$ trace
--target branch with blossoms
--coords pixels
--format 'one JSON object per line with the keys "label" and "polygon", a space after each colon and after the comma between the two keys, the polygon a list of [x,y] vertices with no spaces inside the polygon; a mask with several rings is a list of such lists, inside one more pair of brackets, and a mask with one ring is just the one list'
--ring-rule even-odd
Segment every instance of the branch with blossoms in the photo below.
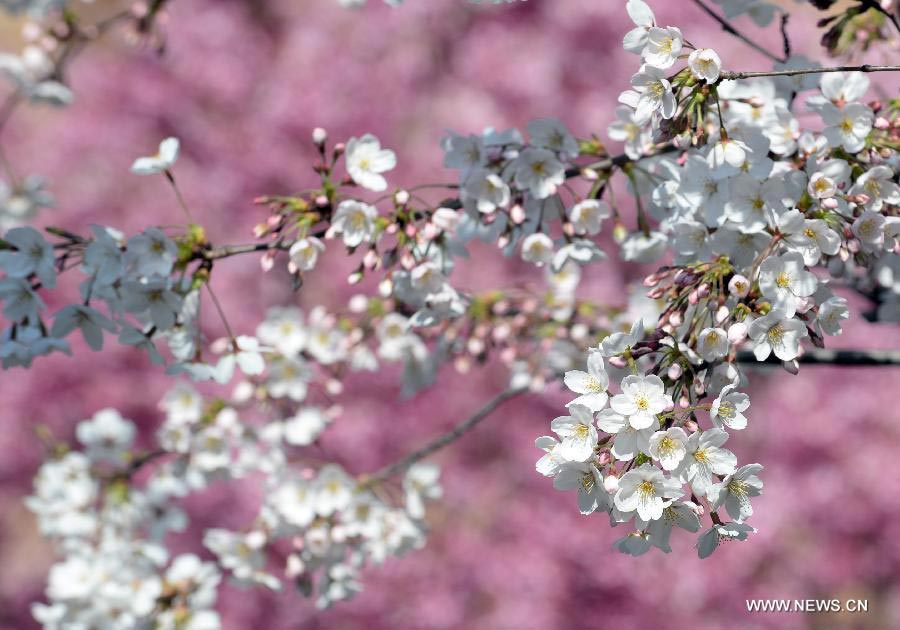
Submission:
{"label": "branch with blossoms", "polygon": [[[726,447],[731,432],[748,428],[750,366],[774,364],[795,375],[802,364],[897,365],[895,351],[825,351],[825,337],[838,335],[850,309],[833,285],[888,294],[877,310],[881,322],[900,322],[900,184],[900,100],[864,102],[871,74],[899,70],[893,66],[817,66],[792,57],[768,71],[726,71],[717,52],[691,44],[678,27],[660,27],[647,3],[631,0],[625,6],[635,25],[622,44],[642,59],[607,131],[625,150],[616,156],[595,136],[578,140],[556,117],[532,121],[525,129],[447,135],[442,142],[445,167],[455,172],[452,182],[393,189],[387,183],[398,157],[370,133],[333,144],[324,129],[314,130],[316,187],[299,193],[263,195],[256,200],[264,215],[250,244],[215,244],[182,197],[176,175],[180,140],[165,138],[156,154],[135,160],[133,174],[158,177],[185,215],[184,227],[151,226],[132,236],[105,225],[83,232],[16,225],[0,239],[0,300],[6,324],[0,344],[2,367],[38,368],[42,356],[70,350],[70,336],[77,333],[95,351],[110,340],[140,350],[171,374],[220,384],[223,393],[206,396],[180,381],[159,405],[164,419],[149,450],[135,448],[135,424],[108,408],[77,425],[77,449],[40,430],[49,450],[27,504],[62,556],[49,575],[46,604],[35,605],[34,616],[47,627],[93,624],[217,627],[216,592],[224,572],[243,585],[279,590],[289,583],[324,608],[356,594],[361,569],[421,547],[426,539],[426,501],[440,499],[439,468],[425,458],[461,439],[516,395],[541,392],[560,379],[574,397],[535,444],[542,452],[535,470],[575,496],[579,511],[628,530],[614,545],[626,555],[670,550],[674,527],[696,534],[697,555],[707,557],[724,541],[748,539],[753,498],[762,493],[761,464],[744,464]],[[446,365],[466,375],[482,364],[506,368],[509,386],[463,422],[375,472],[359,470],[322,449],[320,437],[340,416],[347,375],[400,363],[404,394],[411,395],[439,380]],[[378,286],[337,310],[271,306],[255,331],[235,330],[210,283],[228,259],[257,255],[262,273],[282,265],[299,292],[327,249],[338,249],[356,262],[349,284]],[[262,497],[257,514],[240,529],[209,528],[202,539],[215,563],[187,553],[170,558],[165,536],[187,526],[181,500],[216,481],[254,479]],[[610,222],[613,240],[625,262],[657,265],[623,304],[607,305],[578,294],[587,267],[607,259],[600,240]],[[535,281],[477,293],[453,282],[476,240],[534,266]],[[73,277],[79,299],[49,312],[47,295]],[[154,2],[125,18],[147,35],[165,2]],[[201,315],[211,306],[227,335],[207,340]],[[820,117],[820,129],[802,129],[798,116],[804,109]],[[751,16],[775,15],[768,2],[753,2]],[[731,26],[728,7],[719,23],[746,42],[752,41]],[[58,90],[45,76],[28,93]]]}

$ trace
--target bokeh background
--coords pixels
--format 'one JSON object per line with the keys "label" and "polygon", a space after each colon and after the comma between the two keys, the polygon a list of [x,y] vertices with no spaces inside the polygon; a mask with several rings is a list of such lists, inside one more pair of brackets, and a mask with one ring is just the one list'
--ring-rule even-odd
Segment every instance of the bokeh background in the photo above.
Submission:
{"label": "bokeh background", "polygon": [[[310,130],[323,125],[335,141],[370,131],[398,153],[399,166],[389,179],[396,185],[448,181],[438,143],[445,129],[476,133],[486,126],[523,128],[533,118],[557,114],[580,136],[605,132],[618,95],[638,63],[620,48],[621,36],[631,27],[620,0],[537,0],[477,8],[460,0],[413,0],[395,11],[374,0],[363,11],[342,11],[334,0],[194,0],[172,2],[164,55],[114,33],[76,59],[69,71],[77,102],[65,110],[20,110],[4,133],[4,145],[18,172],[48,175],[58,204],[36,220],[83,231],[95,221],[127,230],[182,221],[163,179],[129,176],[130,161],[153,150],[162,136],[180,136],[184,150],[175,170],[186,198],[214,242],[249,242],[251,227],[265,216],[251,201],[257,194],[295,192],[312,182]],[[428,513],[432,531],[425,549],[366,572],[365,590],[352,601],[321,613],[295,592],[269,594],[226,586],[220,599],[226,628],[637,628],[900,627],[900,412],[897,400],[900,370],[809,367],[794,378],[777,371],[756,374],[748,430],[733,434],[730,445],[742,462],[763,462],[765,489],[751,521],[760,531],[749,543],[726,545],[707,561],[696,559],[692,537],[674,535],[675,552],[632,559],[611,550],[622,529],[611,530],[603,516],[581,517],[571,493],[559,493],[532,469],[539,454],[533,446],[566,399],[556,388],[511,402],[469,436],[435,457],[444,467],[445,498]],[[28,604],[40,598],[52,554],[21,502],[44,453],[35,427],[47,426],[58,439],[71,439],[74,424],[103,407],[116,406],[149,434],[161,421],[155,405],[171,383],[138,352],[110,348],[96,354],[77,346],[74,358],[54,357],[0,376],[0,628],[33,628]],[[324,446],[355,473],[374,470],[471,412],[506,384],[506,370],[494,364],[472,379],[444,370],[439,384],[409,401],[400,401],[396,370],[352,380],[344,396],[345,416],[324,434]],[[332,254],[299,294],[290,294],[283,269],[261,277],[258,258],[246,257],[223,261],[213,282],[237,330],[252,334],[266,304],[343,305],[352,292],[340,279],[351,266]],[[659,23],[679,25],[692,42],[716,48],[729,69],[767,69],[767,61],[726,35],[688,0],[651,1]],[[218,485],[191,504],[194,526],[176,545],[196,550],[203,526],[240,526],[249,519],[258,497],[252,492]],[[868,598],[868,615],[746,614],[745,598]],[[502,286],[531,281],[534,271],[483,248],[460,271],[460,287]],[[834,347],[879,348],[900,346],[897,329],[865,323],[858,315],[866,301],[853,297],[856,315]],[[589,270],[582,294],[620,304],[633,273],[612,260]],[[813,14],[799,7],[790,27],[796,51],[819,58]],[[0,49],[17,50],[20,26],[6,18],[0,27]],[[775,28],[757,38],[776,49],[781,43]],[[98,0],[91,9],[99,16],[113,12],[113,3]],[[210,315],[204,326],[211,337],[222,333],[220,323]],[[897,82],[882,78],[881,93],[897,94]]]}

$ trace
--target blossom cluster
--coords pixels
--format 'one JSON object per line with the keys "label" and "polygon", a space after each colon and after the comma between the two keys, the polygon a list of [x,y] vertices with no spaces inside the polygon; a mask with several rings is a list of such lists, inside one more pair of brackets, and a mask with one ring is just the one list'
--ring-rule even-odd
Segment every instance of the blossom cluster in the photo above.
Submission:
{"label": "blossom cluster", "polygon": [[[265,215],[247,245],[215,245],[195,220],[175,180],[181,141],[166,137],[155,154],[134,160],[132,174],[165,179],[186,219],[185,227],[151,226],[133,235],[95,224],[88,234],[18,225],[50,200],[37,179],[25,179],[0,196],[4,232],[0,244],[0,301],[6,322],[0,342],[2,367],[31,367],[39,356],[70,351],[70,336],[77,331],[94,351],[110,337],[143,351],[169,373],[231,389],[221,398],[206,397],[182,383],[161,402],[165,416],[149,449],[139,449],[136,425],[109,408],[77,426],[79,449],[53,444],[28,504],[63,558],[50,573],[46,599],[33,613],[47,627],[218,627],[215,591],[225,573],[241,584],[277,590],[289,582],[324,607],[353,596],[363,567],[425,544],[424,500],[440,498],[439,470],[415,453],[390,472],[404,471],[402,502],[385,489],[387,473],[359,474],[311,449],[338,417],[347,374],[400,362],[407,396],[436,382],[445,363],[465,374],[496,356],[509,373],[509,393],[540,392],[558,378],[577,396],[536,445],[545,452],[535,467],[561,490],[575,490],[581,514],[608,513],[611,525],[633,528],[615,544],[624,554],[669,551],[673,526],[697,534],[698,555],[708,557],[722,541],[747,539],[752,498],[762,493],[761,464],[741,464],[726,446],[730,432],[747,428],[746,362],[773,361],[794,374],[810,345],[822,347],[849,316],[848,301],[833,291],[839,286],[880,295],[878,319],[900,322],[900,157],[900,101],[867,101],[868,75],[822,68],[806,58],[790,56],[770,72],[730,72],[714,49],[694,46],[676,26],[661,27],[645,1],[628,0],[625,8],[634,24],[622,45],[641,60],[607,133],[625,152],[614,156],[598,138],[578,139],[558,117],[544,117],[517,129],[447,134],[442,141],[444,166],[454,172],[454,182],[397,188],[387,181],[399,158],[371,132],[334,143],[323,128],[312,131],[318,185],[295,195],[263,195],[255,201]],[[286,270],[295,291],[337,250],[356,262],[346,281],[362,291],[340,311],[272,306],[253,334],[233,330],[210,280],[227,258],[256,254],[262,272]],[[255,517],[242,529],[208,528],[202,541],[216,562],[168,551],[169,535],[186,529],[182,500],[219,480],[256,482],[262,497]],[[0,65],[23,101],[66,104],[72,95],[61,79],[62,47],[89,40],[88,32],[70,23],[71,31],[36,31],[22,55],[0,57]],[[578,295],[587,267],[607,257],[600,245],[605,224],[624,261],[659,265],[623,305],[601,306]],[[544,284],[478,293],[455,286],[454,274],[478,240],[524,262]],[[763,26],[777,10],[767,1],[720,1],[727,18],[747,14]],[[210,302],[227,335],[207,340],[200,317]],[[59,306],[63,277],[79,277],[77,300]],[[621,199],[630,195],[637,210],[633,222]],[[819,124],[801,129],[802,115],[814,116]]]}
{"label": "blossom cluster", "polygon": [[[397,507],[379,498],[378,488],[352,476],[335,463],[318,467],[296,465],[306,459],[302,447],[312,444],[331,419],[327,410],[305,405],[290,417],[253,424],[241,418],[242,400],[206,399],[185,383],[172,389],[160,404],[166,416],[156,435],[157,448],[147,451],[136,448],[136,426],[113,409],[103,409],[77,426],[78,451],[57,443],[35,479],[34,493],[25,503],[37,515],[42,534],[54,541],[63,558],[51,569],[46,593],[50,604],[34,604],[34,616],[48,628],[83,626],[119,628],[156,627],[217,628],[220,622],[214,609],[218,584],[226,572],[238,583],[279,590],[286,579],[323,607],[353,596],[360,588],[356,575],[361,567],[422,546],[424,539],[425,500],[439,498],[438,467],[423,462],[410,467],[403,483],[405,502]],[[256,479],[265,495],[256,517],[240,532],[211,527],[202,539],[217,561],[202,561],[194,554],[173,555],[168,549],[171,534],[184,531],[190,519],[179,503],[218,480]]]}

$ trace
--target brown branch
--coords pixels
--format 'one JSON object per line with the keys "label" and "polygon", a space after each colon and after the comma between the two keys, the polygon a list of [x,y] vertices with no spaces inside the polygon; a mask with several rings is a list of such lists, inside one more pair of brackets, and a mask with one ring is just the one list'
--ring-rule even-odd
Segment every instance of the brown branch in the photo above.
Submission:
{"label": "brown branch", "polygon": [[900,66],[888,66],[864,64],[856,66],[839,66],[823,68],[795,69],[775,71],[725,72],[721,72],[719,81],[726,80],[735,80],[751,78],[764,77],[795,76],[809,74],[818,74],[838,72],[861,72],[865,73],[884,72],[896,72],[900,71]]}
{"label": "brown branch", "polygon": [[[835,350],[814,348],[806,350],[802,356],[797,359],[798,363],[806,365],[821,365],[851,367],[883,367],[900,366],[900,351],[886,350]],[[737,361],[744,364],[781,365],[782,361],[773,355],[764,361],[758,361],[751,351],[739,351],[737,355]]]}
{"label": "brown branch", "polygon": [[414,464],[457,440],[480,423],[505,402],[527,391],[525,388],[516,388],[506,390],[489,401],[473,415],[449,431],[435,438],[396,462],[385,467],[369,476],[362,477],[361,486],[365,488],[371,487],[384,481],[399,473],[404,472]]}
{"label": "brown branch", "polygon": [[695,4],[703,10],[708,15],[717,22],[718,22],[724,31],[740,40],[761,54],[773,61],[785,63],[787,59],[779,57],[741,33],[736,29],[724,18],[719,15],[709,6],[701,0],[693,0]]}

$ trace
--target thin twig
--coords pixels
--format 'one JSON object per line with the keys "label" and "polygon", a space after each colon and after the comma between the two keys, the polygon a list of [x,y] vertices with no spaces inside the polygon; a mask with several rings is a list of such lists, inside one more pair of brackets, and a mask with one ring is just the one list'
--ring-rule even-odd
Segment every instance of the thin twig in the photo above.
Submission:
{"label": "thin twig", "polygon": [[693,0],[701,9],[717,22],[719,23],[724,31],[739,39],[755,50],[773,61],[784,63],[788,58],[781,58],[752,40],[737,30],[724,18],[719,15],[710,7],[701,0]]}
{"label": "thin twig", "polygon": [[780,30],[782,38],[784,58],[786,60],[790,58],[792,49],[790,38],[787,29],[788,21],[789,23],[790,14],[785,12],[781,15],[780,26]]}
{"label": "thin twig", "polygon": [[195,222],[189,209],[182,195],[171,170],[167,169],[163,172],[172,187],[181,209],[185,214],[189,222],[193,224]]}
{"label": "thin twig", "polygon": [[794,69],[774,71],[722,72],[719,80],[735,80],[762,77],[795,76],[809,74],[818,74],[838,72],[861,72],[865,73],[884,72],[896,72],[900,71],[900,66],[888,66],[864,64],[856,66],[841,66],[822,68]]}
{"label": "thin twig", "polygon": [[505,402],[527,391],[525,388],[515,388],[506,390],[492,399],[469,418],[449,431],[435,438],[420,448],[412,452],[396,462],[385,467],[373,474],[362,479],[361,486],[367,488],[376,485],[407,469],[417,462],[457,440],[480,423]]}
{"label": "thin twig", "polygon": [[[806,350],[802,356],[797,359],[798,363],[808,365],[851,366],[859,367],[900,366],[900,351],[884,350],[837,350],[814,348]],[[766,360],[761,362],[756,360],[752,351],[739,351],[737,355],[737,362],[745,364],[768,364],[781,365],[782,361],[773,355]]]}

